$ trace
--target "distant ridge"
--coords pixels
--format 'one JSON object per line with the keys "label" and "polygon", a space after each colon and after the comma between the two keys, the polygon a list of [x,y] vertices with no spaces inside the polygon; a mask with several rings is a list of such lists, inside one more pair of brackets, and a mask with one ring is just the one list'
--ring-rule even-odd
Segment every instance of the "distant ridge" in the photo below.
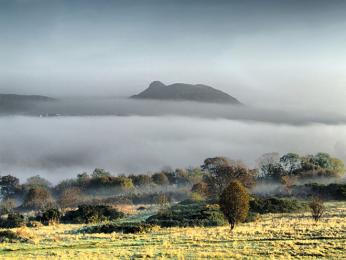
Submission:
{"label": "distant ridge", "polygon": [[24,111],[31,108],[32,107],[36,104],[44,102],[49,102],[56,101],[56,99],[50,97],[37,95],[28,95],[6,94],[0,94],[0,113],[3,112],[7,112]]}
{"label": "distant ridge", "polygon": [[55,101],[56,99],[50,97],[38,95],[26,95],[8,94],[0,94],[0,104],[2,104],[4,102],[22,102],[45,101]]}
{"label": "distant ridge", "polygon": [[159,81],[155,81],[150,84],[148,88],[136,95],[131,96],[131,98],[140,99],[145,99],[168,100],[184,100],[201,102],[218,103],[222,103],[235,104],[240,105],[241,103],[235,98],[228,94],[224,92],[209,86],[200,84],[192,85],[194,84],[176,83],[170,85],[166,85]]}

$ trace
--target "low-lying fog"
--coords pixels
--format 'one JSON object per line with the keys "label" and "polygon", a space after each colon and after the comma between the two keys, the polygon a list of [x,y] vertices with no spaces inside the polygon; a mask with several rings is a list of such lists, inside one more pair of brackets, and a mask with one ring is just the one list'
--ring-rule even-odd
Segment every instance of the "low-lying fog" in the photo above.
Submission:
{"label": "low-lying fog", "polygon": [[[54,182],[66,178],[73,177],[84,171],[91,171],[97,167],[104,168],[116,174],[127,173],[143,173],[162,169],[167,166],[174,168],[200,165],[206,157],[221,155],[242,160],[250,166],[254,166],[256,160],[260,155],[270,152],[295,152],[303,154],[323,151],[346,160],[346,126],[343,116],[333,116],[298,113],[286,113],[278,111],[260,110],[205,104],[193,104],[169,102],[164,106],[155,106],[155,101],[144,107],[144,103],[131,101],[132,107],[127,106],[122,112],[120,108],[113,114],[122,114],[127,116],[106,115],[102,116],[72,116],[50,117],[24,116],[0,116],[0,174],[13,174],[23,179],[33,175],[39,174]],[[56,112],[64,114],[62,110]]]}
{"label": "low-lying fog", "polygon": [[328,124],[332,125],[337,124],[346,124],[346,116],[341,113],[336,113],[334,109],[326,109],[324,106],[301,110],[288,105],[283,100],[281,107],[274,107],[269,105],[266,107],[253,106],[250,104],[239,106],[234,106],[226,104],[205,103],[182,101],[177,102],[171,101],[143,100],[123,98],[61,98],[53,102],[21,103],[20,108],[18,105],[11,107],[9,111],[0,106],[0,115],[17,114],[35,116],[52,116],[56,115],[69,116],[130,116],[134,115],[143,116],[165,116],[169,115],[180,116],[186,116],[212,119],[219,118],[238,120],[254,121],[280,124],[301,125],[316,123]]}

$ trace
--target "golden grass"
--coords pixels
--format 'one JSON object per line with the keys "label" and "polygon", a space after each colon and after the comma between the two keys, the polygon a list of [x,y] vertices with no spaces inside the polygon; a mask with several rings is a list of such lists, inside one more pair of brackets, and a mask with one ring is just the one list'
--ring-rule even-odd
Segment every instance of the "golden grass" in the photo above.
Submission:
{"label": "golden grass", "polygon": [[136,208],[137,208],[141,205],[136,206],[128,204],[119,204],[115,206],[116,209],[127,214],[135,214],[136,212]]}
{"label": "golden grass", "polygon": [[163,228],[148,234],[76,234],[69,232],[81,228],[81,225],[67,225],[47,226],[39,228],[27,228],[15,229],[18,234],[31,239],[32,243],[6,243],[0,244],[0,259],[96,259],[146,259],[150,258],[161,259],[171,258],[176,259],[238,259],[259,259],[290,259],[295,258],[312,259],[346,259],[346,203],[340,202],[327,204],[328,208],[327,214],[320,222],[316,223],[311,219],[309,213],[291,214],[271,214],[263,215],[257,222],[238,225],[231,234],[228,227],[198,228]]}

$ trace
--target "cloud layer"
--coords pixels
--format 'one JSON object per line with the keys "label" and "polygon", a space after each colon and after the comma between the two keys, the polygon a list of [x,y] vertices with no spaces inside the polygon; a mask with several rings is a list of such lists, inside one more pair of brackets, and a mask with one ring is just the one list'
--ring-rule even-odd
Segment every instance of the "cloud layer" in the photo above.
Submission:
{"label": "cloud layer", "polygon": [[90,171],[96,167],[106,168],[116,174],[125,173],[142,173],[158,170],[165,166],[178,167],[199,166],[206,157],[222,155],[235,159],[243,160],[248,164],[253,166],[256,160],[261,154],[269,152],[283,152],[314,153],[320,151],[328,152],[345,160],[346,125],[329,125],[317,124],[302,126],[279,125],[267,123],[238,121],[221,119],[193,118],[172,116],[162,117],[143,117],[139,116],[119,117],[115,116],[95,117],[68,117],[44,118],[15,116],[16,117],[0,117],[1,130],[0,135],[0,174],[12,174],[24,178],[36,174],[40,174],[53,181],[74,176],[83,171]]}
{"label": "cloud layer", "polygon": [[[323,111],[326,107],[320,107],[313,110],[300,109],[289,107],[283,102],[281,106],[276,107],[268,103],[266,108],[262,107],[257,107],[247,104],[244,106],[236,106],[221,104],[191,102],[183,101],[179,102],[169,101],[145,100],[139,100],[120,98],[65,98],[54,102],[28,103],[18,111],[22,114],[36,116],[45,115],[82,116],[147,116],[187,116],[213,119],[218,118],[237,120],[264,122],[276,124],[299,125],[304,125],[318,123],[331,125],[338,124],[346,124],[346,116],[341,113]],[[12,112],[1,111],[1,103],[0,105],[0,115],[5,115]]]}

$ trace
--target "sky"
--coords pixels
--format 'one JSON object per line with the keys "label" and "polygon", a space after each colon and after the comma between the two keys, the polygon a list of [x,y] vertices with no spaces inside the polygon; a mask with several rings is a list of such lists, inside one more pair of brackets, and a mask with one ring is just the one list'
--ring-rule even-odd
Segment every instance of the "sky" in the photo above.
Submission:
{"label": "sky", "polygon": [[0,93],[37,94],[56,96],[126,96],[134,94],[146,88],[151,81],[159,80],[167,84],[179,82],[208,84],[229,93],[245,103],[263,106],[283,106],[314,110],[323,106],[327,110],[345,113],[346,83],[346,1],[336,0],[329,1],[309,0],[220,1],[188,0],[182,1],[154,0],[138,1],[115,1],[104,0],[94,1],[62,0],[58,1],[30,0],[0,0]]}
{"label": "sky", "polygon": [[[9,115],[0,110],[0,175],[12,174],[23,179],[38,174],[55,182],[98,167],[117,173],[143,173],[158,170],[166,166],[177,167],[199,166],[206,157],[222,156],[242,160],[252,168],[261,154],[276,152],[280,153],[293,152],[304,154],[327,152],[346,162],[346,1],[340,0],[252,0],[122,0],[0,0],[0,93],[34,94],[58,97],[58,102],[36,104],[28,109],[26,116]],[[124,98],[142,91],[155,79],[167,84],[178,82],[209,85],[229,93],[246,105],[236,108],[231,106],[188,102],[146,101],[129,100]],[[62,114],[58,117],[38,117],[41,113]]]}

